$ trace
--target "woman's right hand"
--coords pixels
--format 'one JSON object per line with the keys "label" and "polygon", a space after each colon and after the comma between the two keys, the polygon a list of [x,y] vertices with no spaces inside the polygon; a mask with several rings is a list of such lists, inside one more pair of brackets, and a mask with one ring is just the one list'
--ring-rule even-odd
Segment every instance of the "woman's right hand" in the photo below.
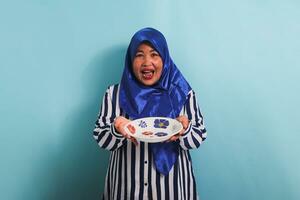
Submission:
{"label": "woman's right hand", "polygon": [[122,135],[126,138],[130,139],[135,145],[139,145],[138,144],[136,139],[125,132],[125,125],[131,121],[126,118],[121,116],[117,117],[116,117],[114,121],[114,125],[116,130]]}

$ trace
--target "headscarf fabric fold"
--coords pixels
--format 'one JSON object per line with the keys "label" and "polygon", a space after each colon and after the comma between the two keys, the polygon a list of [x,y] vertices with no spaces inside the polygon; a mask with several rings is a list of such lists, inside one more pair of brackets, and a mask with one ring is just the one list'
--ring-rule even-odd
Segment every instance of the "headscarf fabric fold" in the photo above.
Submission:
{"label": "headscarf fabric fold", "polygon": [[[170,56],[166,40],[162,33],[155,29],[151,28],[144,28],[135,33],[131,40],[127,50],[125,61],[125,65],[120,85],[119,102],[120,106],[127,115],[132,119],[136,119],[146,117],[166,117],[175,118],[179,116],[180,112],[186,101],[191,87],[173,62]],[[150,43],[154,49],[158,52],[162,59],[163,63],[163,70],[160,78],[158,82],[151,86],[144,85],[137,80],[133,72],[132,65],[134,57],[138,48],[143,43]],[[178,142],[163,142],[161,143],[151,143],[150,148],[153,156],[156,169],[162,174],[167,175],[177,160],[179,152],[179,146]]]}

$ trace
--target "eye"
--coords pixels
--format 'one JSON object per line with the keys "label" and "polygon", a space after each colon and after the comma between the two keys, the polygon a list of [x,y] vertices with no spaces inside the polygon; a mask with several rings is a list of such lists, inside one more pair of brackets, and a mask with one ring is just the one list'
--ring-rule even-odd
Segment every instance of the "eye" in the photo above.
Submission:
{"label": "eye", "polygon": [[157,57],[158,56],[159,57],[160,56],[158,52],[155,51],[151,53],[151,57]]}
{"label": "eye", "polygon": [[144,54],[140,52],[139,52],[135,54],[135,57],[140,57],[144,56]]}

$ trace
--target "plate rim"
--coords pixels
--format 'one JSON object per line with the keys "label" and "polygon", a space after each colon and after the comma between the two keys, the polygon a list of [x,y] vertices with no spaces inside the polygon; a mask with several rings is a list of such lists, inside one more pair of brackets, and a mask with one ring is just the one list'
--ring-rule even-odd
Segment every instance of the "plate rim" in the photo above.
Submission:
{"label": "plate rim", "polygon": [[[166,117],[142,117],[144,118],[139,118],[131,121],[125,124],[125,125],[124,129],[127,134],[140,141],[148,143],[157,143],[166,141],[166,140],[176,134],[178,133],[167,134],[169,135],[158,138],[154,138],[151,142],[151,139],[147,140],[148,141],[144,140],[144,138],[136,137],[136,135],[131,133],[128,129],[127,127],[129,124],[134,122],[135,121],[141,120],[144,119],[149,119],[153,118],[158,119],[165,119],[174,121],[178,123],[180,127],[179,131],[181,131],[183,129],[183,125],[177,120],[172,118]],[[159,141],[155,141],[158,139],[160,139]]]}

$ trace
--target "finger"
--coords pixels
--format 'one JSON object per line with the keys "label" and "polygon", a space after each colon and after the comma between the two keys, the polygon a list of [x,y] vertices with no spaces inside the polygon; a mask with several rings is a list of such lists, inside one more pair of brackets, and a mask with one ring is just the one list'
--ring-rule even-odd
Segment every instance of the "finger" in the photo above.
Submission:
{"label": "finger", "polygon": [[179,139],[179,136],[173,136],[171,140],[171,141],[175,141]]}
{"label": "finger", "polygon": [[188,121],[185,121],[183,124],[183,128],[186,129],[188,128]]}
{"label": "finger", "polygon": [[178,121],[182,123],[183,122],[183,118],[182,117],[178,117],[177,119],[176,117],[177,121]]}
{"label": "finger", "polygon": [[168,142],[172,141],[176,141],[179,137],[179,135],[177,134],[173,136],[167,140]]}
{"label": "finger", "polygon": [[187,129],[183,127],[178,133],[180,135],[182,135]]}
{"label": "finger", "polygon": [[176,119],[182,124],[182,125],[184,129],[187,129],[189,122],[188,118],[184,116],[181,116]]}
{"label": "finger", "polygon": [[121,133],[124,132],[124,129],[121,124],[117,122],[117,123],[114,124],[116,130]]}
{"label": "finger", "polygon": [[121,121],[121,117],[117,117],[114,119],[114,123],[118,125],[119,125],[122,120]]}
{"label": "finger", "polygon": [[121,123],[120,126],[120,131],[124,137],[129,138],[127,139],[131,139],[131,135],[129,134],[125,131],[125,127],[126,123]]}
{"label": "finger", "polygon": [[131,139],[132,138],[130,134],[129,136],[129,134],[125,132],[125,130],[122,131],[124,132],[122,132],[124,137],[128,139]]}
{"label": "finger", "polygon": [[130,140],[137,146],[138,146],[138,143],[136,139],[132,137]]}
{"label": "finger", "polygon": [[186,129],[187,129],[189,124],[189,121],[186,117],[182,122],[183,128]]}
{"label": "finger", "polygon": [[127,134],[124,134],[124,137],[128,139],[131,139],[131,136]]}

